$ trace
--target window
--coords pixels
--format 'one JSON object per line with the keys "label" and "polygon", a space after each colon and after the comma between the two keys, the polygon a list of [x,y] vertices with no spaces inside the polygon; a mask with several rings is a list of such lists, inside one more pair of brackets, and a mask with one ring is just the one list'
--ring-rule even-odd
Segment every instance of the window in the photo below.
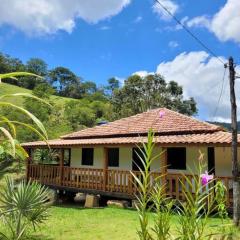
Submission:
{"label": "window", "polygon": [[168,169],[172,169],[185,170],[186,168],[186,148],[182,147],[177,147],[173,148],[168,148],[167,151],[167,161]]}
{"label": "window", "polygon": [[93,165],[93,159],[94,149],[92,148],[82,148],[82,165],[86,165],[91,166]]}
{"label": "window", "polygon": [[108,148],[108,166],[111,167],[119,167],[119,148]]}
{"label": "window", "polygon": [[71,149],[64,149],[64,165],[66,166],[70,166],[71,156]]}

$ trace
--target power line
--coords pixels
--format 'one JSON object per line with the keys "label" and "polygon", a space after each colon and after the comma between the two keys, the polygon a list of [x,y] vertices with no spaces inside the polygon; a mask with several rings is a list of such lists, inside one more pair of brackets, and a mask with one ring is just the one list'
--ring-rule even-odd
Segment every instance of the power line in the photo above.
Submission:
{"label": "power line", "polygon": [[171,11],[158,0],[153,0],[157,3],[158,3],[161,8],[165,11],[180,25],[181,25],[184,30],[194,39],[206,50],[213,56],[217,58],[222,64],[225,64],[222,59],[217,56],[217,54],[216,54],[202,41],[193,33],[174,15],[171,12]]}
{"label": "power line", "polygon": [[224,65],[224,71],[222,80],[222,84],[220,93],[216,107],[213,115],[213,120],[215,118],[216,114],[217,113],[221,98],[223,93],[224,87],[225,78],[227,66],[228,65]]}

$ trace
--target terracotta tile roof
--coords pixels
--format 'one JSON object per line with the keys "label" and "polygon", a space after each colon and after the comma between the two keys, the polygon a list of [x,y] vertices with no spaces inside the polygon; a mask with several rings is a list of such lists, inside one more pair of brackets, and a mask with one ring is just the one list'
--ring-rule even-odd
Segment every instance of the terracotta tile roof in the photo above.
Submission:
{"label": "terracotta tile roof", "polygon": [[61,137],[65,139],[88,138],[123,136],[137,136],[140,134],[146,134],[151,127],[155,133],[160,134],[172,134],[201,133],[205,133],[217,131],[222,130],[222,128],[218,126],[197,120],[197,119],[175,112],[165,108],[159,108],[125,118],[103,125],[85,129],[80,131],[69,134]]}
{"label": "terracotta tile roof", "polygon": [[[176,144],[180,145],[183,144],[212,145],[224,145],[229,146],[231,143],[231,133],[220,131],[211,133],[193,134],[173,135],[155,136],[155,142],[159,144],[166,145]],[[48,141],[49,145],[53,147],[70,146],[93,145],[111,145],[132,144],[136,144],[147,141],[147,137],[143,136],[136,137],[126,137],[104,138],[100,138],[78,139],[64,139],[50,140]],[[22,144],[22,146],[27,147],[35,147],[46,146],[46,143],[42,141],[33,142]],[[240,144],[240,134],[238,137]]]}

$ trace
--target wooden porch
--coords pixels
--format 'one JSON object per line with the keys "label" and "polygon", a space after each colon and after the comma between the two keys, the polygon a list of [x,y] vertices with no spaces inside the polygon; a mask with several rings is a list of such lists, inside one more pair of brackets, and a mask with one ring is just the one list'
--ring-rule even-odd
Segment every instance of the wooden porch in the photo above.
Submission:
{"label": "wooden porch", "polygon": [[[95,168],[77,168],[62,166],[45,165],[35,164],[29,164],[27,170],[27,178],[36,181],[53,188],[58,189],[62,189],[71,191],[92,193],[115,197],[133,199],[137,192],[132,175],[131,175],[130,171],[124,170],[97,169]],[[151,184],[158,182],[166,184],[166,192],[168,196],[180,200],[184,199],[180,180],[184,180],[182,174],[167,174],[163,177],[159,178],[162,173],[152,171],[150,180]],[[224,177],[218,176],[215,180],[221,180],[227,188],[226,201],[228,207],[232,206],[232,182],[231,177]],[[193,180],[193,175],[187,175],[192,182]],[[133,172],[140,177],[140,172],[136,171]],[[194,189],[191,189],[189,185],[187,188],[194,193]]]}

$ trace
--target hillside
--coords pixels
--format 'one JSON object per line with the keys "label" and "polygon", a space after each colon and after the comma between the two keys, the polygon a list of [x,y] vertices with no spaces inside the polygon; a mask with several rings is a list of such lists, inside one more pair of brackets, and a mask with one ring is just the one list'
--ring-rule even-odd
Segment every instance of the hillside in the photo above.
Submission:
{"label": "hillside", "polygon": [[[221,122],[208,122],[210,123],[218,125],[224,127],[226,130],[231,131],[231,123]],[[240,134],[240,121],[238,121],[237,124],[238,131]]]}
{"label": "hillside", "polygon": [[[19,87],[15,85],[5,83],[1,83],[0,86],[0,96],[3,95],[7,94],[24,93],[32,93],[32,91],[21,87]],[[73,100],[72,98],[61,97],[57,96],[51,96],[50,100],[54,101],[56,103],[63,104],[68,101]],[[10,102],[11,102],[20,106],[22,105],[24,101],[24,97],[19,97],[21,96],[17,97],[17,101],[16,102],[16,98],[5,98]]]}
{"label": "hillside", "polygon": [[[18,162],[10,161],[12,162],[5,161],[1,162],[0,160],[0,189],[4,184],[4,177],[9,176],[13,177],[16,181],[20,179],[24,176],[25,172],[25,164],[23,163],[20,164],[21,168],[19,170],[19,166]],[[23,88],[13,85],[5,83],[1,83],[0,86],[0,96],[7,94],[24,93],[32,93],[32,91],[27,89]],[[62,105],[63,105],[68,101],[73,99],[70,98],[61,97],[55,96],[51,96],[50,100],[51,100]],[[24,101],[24,97],[18,96],[20,97],[15,97],[5,98],[10,102],[11,102],[20,106],[22,106]]]}

